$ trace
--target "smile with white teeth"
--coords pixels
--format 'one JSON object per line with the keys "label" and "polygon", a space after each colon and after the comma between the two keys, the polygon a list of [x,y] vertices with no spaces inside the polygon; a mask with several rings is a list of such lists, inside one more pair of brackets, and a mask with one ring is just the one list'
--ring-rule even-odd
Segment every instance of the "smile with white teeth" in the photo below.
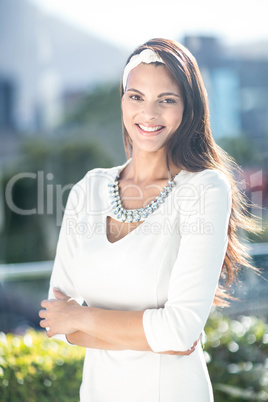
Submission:
{"label": "smile with white teeth", "polygon": [[160,130],[165,126],[163,126],[147,127],[140,124],[138,124],[139,128],[143,130],[143,131],[150,132],[155,132]]}

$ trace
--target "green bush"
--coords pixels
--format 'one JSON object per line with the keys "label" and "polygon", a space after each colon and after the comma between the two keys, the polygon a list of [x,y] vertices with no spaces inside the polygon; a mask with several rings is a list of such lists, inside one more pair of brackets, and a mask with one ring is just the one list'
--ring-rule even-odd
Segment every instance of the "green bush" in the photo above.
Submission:
{"label": "green bush", "polygon": [[3,402],[52,402],[77,402],[79,393],[79,389],[82,377],[82,369],[85,350],[79,347],[70,346],[62,342],[48,339],[44,333],[29,330],[24,336],[7,335],[1,334],[0,341],[0,400]]}
{"label": "green bush", "polygon": [[[71,346],[54,340],[48,339],[44,333],[30,330],[23,336],[9,335],[0,334],[0,398],[2,402],[52,402],[77,402],[82,375],[84,352],[83,348]],[[210,317],[206,327],[206,341],[205,354],[215,394],[215,402],[268,401],[268,325],[261,320],[254,317],[242,316],[237,319],[231,319],[216,311]]]}
{"label": "green bush", "polygon": [[206,340],[205,353],[209,371],[213,386],[215,399],[216,402],[229,402],[233,401],[240,402],[245,400],[250,401],[268,401],[268,325],[263,321],[253,316],[241,316],[237,319],[231,319],[218,312],[214,312],[210,317],[206,326]]}

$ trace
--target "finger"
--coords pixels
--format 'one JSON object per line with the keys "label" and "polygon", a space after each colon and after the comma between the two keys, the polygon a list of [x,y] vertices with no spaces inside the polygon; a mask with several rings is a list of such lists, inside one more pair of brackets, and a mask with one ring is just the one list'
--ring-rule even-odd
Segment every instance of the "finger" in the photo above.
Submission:
{"label": "finger", "polygon": [[42,318],[46,318],[47,316],[47,311],[45,310],[40,310],[39,313],[39,317]]}
{"label": "finger", "polygon": [[185,351],[187,352],[183,352],[183,356],[188,356],[193,352],[191,351],[193,350],[189,349],[187,350]]}
{"label": "finger", "polygon": [[189,349],[188,349],[186,353],[188,354],[186,355],[188,355],[192,354],[195,350],[195,347],[193,346]]}
{"label": "finger", "polygon": [[50,339],[53,335],[53,334],[51,330],[49,329],[46,333],[46,334]]}
{"label": "finger", "polygon": [[47,308],[49,304],[49,300],[43,300],[41,303],[41,307],[46,308]]}
{"label": "finger", "polygon": [[71,297],[68,296],[57,288],[53,288],[53,292],[56,298],[62,300],[67,300]]}
{"label": "finger", "polygon": [[45,328],[48,326],[47,320],[41,320],[40,323],[40,327]]}

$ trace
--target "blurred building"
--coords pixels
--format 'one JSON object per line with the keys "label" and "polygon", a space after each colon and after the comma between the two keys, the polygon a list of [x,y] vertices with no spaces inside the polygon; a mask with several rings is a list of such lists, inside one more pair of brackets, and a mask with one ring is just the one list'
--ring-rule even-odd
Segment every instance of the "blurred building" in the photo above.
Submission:
{"label": "blurred building", "polygon": [[224,45],[221,41],[213,37],[189,36],[185,38],[184,43],[195,56],[197,60],[206,85],[210,105],[211,121],[214,137],[217,139],[223,137],[234,137],[238,136],[242,133],[247,136],[260,152],[267,154],[268,135],[268,42],[254,43],[246,45],[228,46]]}
{"label": "blurred building", "polygon": [[0,125],[2,131],[4,124],[6,130],[15,128],[19,131],[24,132],[53,129],[61,119],[63,111],[63,93],[77,91],[87,91],[93,85],[99,82],[118,80],[127,55],[124,51],[94,37],[56,18],[46,14],[26,0],[0,0]]}
{"label": "blurred building", "polygon": [[[15,154],[19,137],[14,133],[52,132],[61,120],[63,115],[79,102],[86,92],[99,82],[118,81],[127,56],[126,51],[119,49],[84,32],[63,21],[44,13],[27,0],[0,0],[0,138],[2,145],[0,153],[0,161],[9,156],[10,152]],[[216,140],[225,137],[238,137],[243,133],[263,154],[267,148],[268,135],[268,42],[230,47],[213,37],[189,36],[184,39],[185,44],[195,56],[200,66],[208,94],[213,133]]]}

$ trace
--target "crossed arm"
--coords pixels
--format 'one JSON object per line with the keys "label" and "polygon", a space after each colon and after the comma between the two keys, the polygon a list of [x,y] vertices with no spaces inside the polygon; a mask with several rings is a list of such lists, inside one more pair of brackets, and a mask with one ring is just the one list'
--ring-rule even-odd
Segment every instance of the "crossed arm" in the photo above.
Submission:
{"label": "crossed arm", "polygon": [[[43,328],[48,327],[47,336],[50,337],[57,334],[65,334],[69,342],[73,344],[85,347],[106,350],[121,350],[152,351],[146,339],[142,324],[143,315],[143,311],[120,311],[99,309],[85,306],[81,306],[74,300],[70,298],[58,289],[53,289],[56,300],[43,300],[41,305],[45,310],[40,310],[39,315],[42,319],[39,325]],[[197,344],[197,340],[192,347],[186,351],[169,351],[161,353],[173,355],[189,355],[194,351]]]}

